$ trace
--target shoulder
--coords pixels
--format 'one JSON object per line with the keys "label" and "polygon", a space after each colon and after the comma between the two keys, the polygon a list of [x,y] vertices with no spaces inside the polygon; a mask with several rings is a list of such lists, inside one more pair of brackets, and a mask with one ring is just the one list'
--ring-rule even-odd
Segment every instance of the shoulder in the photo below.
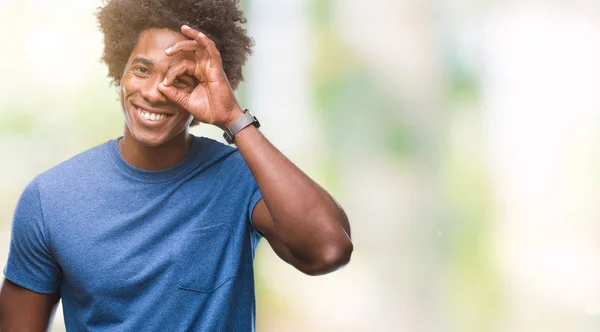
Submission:
{"label": "shoulder", "polygon": [[202,154],[206,164],[219,170],[219,177],[224,180],[236,181],[254,180],[249,171],[247,164],[238,149],[212,139],[203,137],[198,137],[196,138],[202,141],[202,149],[200,153]]}
{"label": "shoulder", "polygon": [[201,142],[201,149],[200,153],[203,159],[202,163],[218,166],[226,166],[230,168],[238,165],[245,164],[240,154],[238,149],[210,138],[202,137],[197,137],[195,138]]}
{"label": "shoulder", "polygon": [[242,167],[247,167],[246,163],[238,149],[220,142],[208,138],[204,138],[206,146],[208,146],[209,153],[215,156],[222,156],[223,162],[231,166]]}
{"label": "shoulder", "polygon": [[207,137],[194,137],[201,145],[201,153],[207,156],[210,156],[214,158],[222,158],[223,156],[227,156],[237,151],[238,150],[233,147]]}
{"label": "shoulder", "polygon": [[96,174],[110,165],[111,161],[108,151],[108,145],[113,141],[109,141],[78,154],[68,159],[36,176],[35,181],[39,187],[49,187],[62,186],[74,183],[78,180],[82,180]]}

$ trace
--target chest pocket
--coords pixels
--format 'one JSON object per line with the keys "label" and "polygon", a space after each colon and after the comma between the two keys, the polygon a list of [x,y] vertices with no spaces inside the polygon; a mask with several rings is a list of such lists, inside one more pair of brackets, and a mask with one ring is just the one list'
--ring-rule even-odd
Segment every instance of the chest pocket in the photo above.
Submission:
{"label": "chest pocket", "polygon": [[214,291],[230,280],[235,276],[235,269],[232,265],[231,254],[232,249],[229,245],[232,237],[232,227],[228,222],[190,231],[184,235],[175,247],[174,258],[175,273],[179,288],[198,292],[209,293]]}

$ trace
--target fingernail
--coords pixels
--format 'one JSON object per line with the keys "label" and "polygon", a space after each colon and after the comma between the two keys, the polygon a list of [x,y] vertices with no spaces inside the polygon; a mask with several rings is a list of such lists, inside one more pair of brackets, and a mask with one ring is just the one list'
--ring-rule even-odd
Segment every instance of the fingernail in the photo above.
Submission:
{"label": "fingernail", "polygon": [[182,27],[188,29],[186,28],[191,28],[189,26],[184,24]]}
{"label": "fingernail", "polygon": [[172,47],[170,47],[164,51],[167,53],[169,53],[172,49]]}
{"label": "fingernail", "polygon": [[198,35],[200,37],[206,37],[205,34],[204,34],[201,32],[199,32]]}
{"label": "fingernail", "polygon": [[166,86],[166,85],[168,81],[167,77],[165,77],[165,78],[162,83],[162,84]]}

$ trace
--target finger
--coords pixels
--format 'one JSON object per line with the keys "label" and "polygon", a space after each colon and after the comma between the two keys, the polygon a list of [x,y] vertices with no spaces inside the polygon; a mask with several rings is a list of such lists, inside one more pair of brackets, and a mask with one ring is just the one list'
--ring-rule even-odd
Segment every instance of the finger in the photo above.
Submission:
{"label": "finger", "polygon": [[[221,59],[220,53],[216,47],[215,43],[202,33],[184,24],[181,29],[182,33],[191,38],[195,40],[207,54],[210,59],[215,61],[215,63],[220,63]],[[212,67],[212,60],[211,65]]]}
{"label": "finger", "polygon": [[184,109],[188,109],[190,97],[190,94],[187,92],[176,88],[172,86],[165,86],[164,84],[160,83],[158,86],[159,91],[163,94],[170,100]]}
{"label": "finger", "polygon": [[189,75],[193,77],[196,65],[195,61],[187,60],[182,60],[177,64],[170,68],[165,76],[163,83],[164,86],[170,86],[176,78],[181,76],[185,74]]}
{"label": "finger", "polygon": [[182,41],[178,42],[171,47],[164,51],[169,56],[175,55],[176,54],[180,52],[194,52],[202,49],[200,45],[194,40],[184,40],[186,41]]}

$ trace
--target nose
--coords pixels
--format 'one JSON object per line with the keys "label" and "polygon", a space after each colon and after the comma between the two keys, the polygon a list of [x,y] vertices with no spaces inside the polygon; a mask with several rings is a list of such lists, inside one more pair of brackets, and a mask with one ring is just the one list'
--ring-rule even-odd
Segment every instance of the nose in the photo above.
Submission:
{"label": "nose", "polygon": [[163,94],[162,94],[158,88],[159,83],[163,81],[158,75],[155,80],[147,80],[140,94],[151,104],[159,104],[167,102],[167,97]]}

